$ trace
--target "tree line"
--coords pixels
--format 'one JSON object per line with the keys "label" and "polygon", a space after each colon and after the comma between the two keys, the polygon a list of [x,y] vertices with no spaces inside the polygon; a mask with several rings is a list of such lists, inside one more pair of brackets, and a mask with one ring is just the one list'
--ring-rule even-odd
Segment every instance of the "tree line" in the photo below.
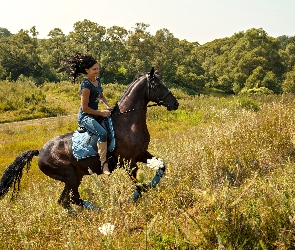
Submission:
{"label": "tree line", "polygon": [[258,29],[253,28],[246,31],[236,33],[230,37],[215,40],[202,45],[197,42],[190,42],[176,38],[168,29],[160,29],[152,36],[148,30],[149,24],[136,23],[131,31],[119,26],[114,26],[107,28],[89,20],[85,20],[74,23],[72,31],[66,36],[60,28],[55,28],[49,32],[47,39],[39,39],[35,25],[29,30],[21,30],[16,34],[12,34],[7,28],[0,28],[0,80],[15,81],[23,81],[29,79],[39,85],[45,82],[56,82],[68,80],[65,61],[68,57],[77,53],[91,54],[98,60],[100,67],[100,76],[105,83],[116,83],[129,84],[137,74],[148,71],[153,65],[158,70],[163,81],[192,89],[197,92],[201,91],[205,88],[214,88],[229,93],[281,93],[288,92],[295,93],[295,37],[282,36],[275,38],[268,35],[262,28]]}

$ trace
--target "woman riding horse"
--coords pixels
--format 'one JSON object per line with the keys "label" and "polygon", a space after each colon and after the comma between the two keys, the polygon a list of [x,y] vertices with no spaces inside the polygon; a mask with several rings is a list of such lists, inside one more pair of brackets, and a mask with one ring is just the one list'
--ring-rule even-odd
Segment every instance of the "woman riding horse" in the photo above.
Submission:
{"label": "woman riding horse", "polygon": [[[78,122],[79,126],[83,127],[92,134],[97,136],[97,149],[100,159],[103,174],[109,175],[110,173],[108,166],[107,157],[107,132],[104,127],[98,123],[97,119],[100,117],[109,117],[112,109],[109,105],[103,93],[103,89],[101,85],[100,80],[98,77],[99,73],[99,69],[97,61],[91,56],[85,55],[79,53],[69,59],[70,69],[70,74],[73,78],[74,83],[76,78],[79,74],[86,74],[87,76],[82,82],[80,87],[81,99],[81,104],[78,115]],[[98,110],[98,101],[102,102],[106,106],[107,110]]]}
{"label": "woman riding horse", "polygon": [[[165,106],[168,111],[176,110],[179,105],[176,99],[155,73],[153,67],[150,73],[141,74],[129,85],[123,95],[118,101],[111,114],[116,135],[116,148],[111,152],[109,152],[109,157],[113,159],[113,164],[111,167],[123,166],[126,161],[130,162],[131,175],[135,177],[138,169],[137,162],[142,162],[149,165],[149,161],[157,159],[147,151],[150,140],[150,136],[146,122],[148,102],[154,102],[158,105]],[[17,191],[24,167],[31,162],[33,157],[39,155],[38,164],[41,171],[48,176],[65,184],[64,189],[58,201],[65,209],[71,209],[71,203],[90,209],[93,208],[93,204],[87,201],[81,199],[78,189],[84,175],[89,175],[91,171],[97,174],[102,174],[102,169],[97,167],[101,160],[99,156],[94,156],[79,160],[76,159],[73,154],[72,143],[73,132],[56,137],[46,142],[40,150],[31,150],[24,152],[18,156],[14,162],[6,169],[0,182],[0,198],[6,194],[11,186]],[[155,187],[164,173],[165,167],[163,163],[159,161],[160,163],[154,177],[148,185],[150,187]],[[133,200],[137,200],[140,195],[141,190],[137,189],[133,195]]]}

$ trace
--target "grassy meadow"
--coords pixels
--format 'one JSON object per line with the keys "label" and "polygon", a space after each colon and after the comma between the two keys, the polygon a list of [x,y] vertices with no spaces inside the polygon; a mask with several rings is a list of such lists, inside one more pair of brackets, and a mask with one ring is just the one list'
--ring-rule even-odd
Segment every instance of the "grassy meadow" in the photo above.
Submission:
{"label": "grassy meadow", "polygon": [[[294,135],[295,119],[294,112],[295,108],[294,95],[273,96],[231,96],[225,97],[208,95],[192,96],[186,91],[171,87],[172,93],[179,99],[180,107],[177,111],[168,112],[164,107],[155,107],[148,109],[148,125],[151,136],[149,151],[156,156],[163,158],[167,166],[167,170],[159,185],[142,196],[137,203],[126,203],[135,188],[124,169],[116,169],[110,177],[91,175],[84,178],[80,188],[81,197],[102,206],[104,210],[100,213],[74,207],[75,213],[69,213],[56,203],[63,189],[63,184],[46,176],[38,169],[36,156],[29,171],[23,175],[19,195],[11,201],[11,191],[0,202],[0,249],[180,249],[295,249],[295,191],[294,187],[295,167]],[[22,152],[28,150],[40,149],[45,142],[57,135],[76,130],[76,115],[79,104],[79,85],[73,85],[67,82],[57,83],[47,83],[38,89],[31,82],[21,83],[0,82],[0,176],[11,162]],[[106,97],[114,104],[126,87],[116,84],[104,85]],[[142,182],[147,182],[152,178],[154,173],[144,165],[140,165],[138,179]],[[104,235],[98,229],[106,222],[114,225],[113,234]],[[16,121],[53,116],[54,118],[20,122]]]}

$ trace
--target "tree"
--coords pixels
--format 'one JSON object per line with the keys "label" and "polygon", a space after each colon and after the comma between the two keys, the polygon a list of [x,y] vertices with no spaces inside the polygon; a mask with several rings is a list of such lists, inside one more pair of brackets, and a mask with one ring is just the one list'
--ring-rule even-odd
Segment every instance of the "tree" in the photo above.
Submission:
{"label": "tree", "polygon": [[219,76],[217,84],[214,86],[218,89],[225,91],[226,93],[230,93],[233,92],[233,82],[231,78],[227,75],[224,75],[220,77]]}
{"label": "tree", "polygon": [[38,52],[42,61],[43,75],[44,78],[49,81],[58,81],[61,79],[67,79],[67,76],[64,76],[64,61],[67,56],[65,51],[66,37],[60,28],[55,28],[48,33],[48,39],[43,39],[39,40],[38,48]]}
{"label": "tree", "polygon": [[178,84],[188,87],[196,91],[200,91],[205,85],[205,79],[204,74],[205,72],[201,64],[198,59],[195,55],[194,47],[199,45],[197,44],[192,44],[184,40],[180,42],[181,46],[178,45],[177,49],[174,50],[178,52],[178,57],[175,56],[174,58],[178,58],[178,61],[175,62],[177,66],[176,73],[174,79]]}
{"label": "tree", "polygon": [[261,87],[264,87],[272,91],[277,94],[282,92],[282,87],[280,81],[277,77],[272,71],[267,71],[261,83]]}
{"label": "tree", "polygon": [[279,84],[278,83],[279,81],[273,72],[269,71],[265,71],[261,66],[258,66],[248,78],[247,78],[245,86],[246,89],[253,89],[266,88],[270,90],[274,93],[279,93],[281,92],[281,88]]}
{"label": "tree", "polygon": [[177,48],[179,44],[179,39],[175,38],[171,32],[167,29],[161,29],[156,32],[155,36],[151,36],[152,49],[153,59],[152,57],[151,65],[158,69],[161,76],[162,80],[166,82],[170,82],[174,81],[177,68],[179,59],[177,53],[175,53]]}
{"label": "tree", "polygon": [[264,67],[259,66],[253,70],[251,75],[247,78],[245,85],[246,88],[248,89],[257,88],[261,87],[262,84],[261,83],[266,73],[263,68]]}
{"label": "tree", "polygon": [[195,48],[195,53],[194,53],[201,65],[204,70],[204,78],[206,81],[206,87],[212,87],[226,91],[231,93],[232,89],[229,89],[231,85],[233,89],[233,85],[234,80],[230,76],[231,71],[232,67],[229,57],[229,53],[230,53],[237,42],[242,36],[240,33],[235,35],[230,38],[217,39],[204,45]]}
{"label": "tree", "polygon": [[233,74],[234,78],[233,79],[233,92],[237,94],[245,87],[245,83],[248,77],[248,76],[240,72]]}
{"label": "tree", "polygon": [[288,44],[293,43],[295,43],[295,36],[290,37],[285,35],[281,36],[279,36],[278,39],[280,43],[280,49],[285,50]]}
{"label": "tree", "polygon": [[0,79],[6,79],[4,78],[8,76],[6,75],[8,75],[6,71],[2,66],[0,63]]}
{"label": "tree", "polygon": [[148,24],[140,23],[136,23],[133,31],[129,31],[129,37],[126,43],[126,47],[128,52],[128,64],[126,65],[129,77],[128,77],[131,81],[137,74],[148,71],[152,67],[151,63],[153,58],[153,49],[152,44],[151,37],[150,33],[146,31],[149,26]]}
{"label": "tree", "polygon": [[4,28],[1,28],[0,26],[0,38],[8,37],[12,35],[12,34],[8,29]]}
{"label": "tree", "polygon": [[7,73],[11,72],[11,76],[14,81],[22,74],[29,77],[31,76],[36,78],[41,77],[42,73],[41,61],[37,53],[36,46],[37,46],[35,40],[28,35],[28,31],[20,30],[17,34],[6,37],[1,39],[0,56],[0,63],[2,67]]}
{"label": "tree", "polygon": [[40,34],[39,33],[36,29],[36,26],[32,26],[34,27],[31,27],[30,32],[32,35],[32,36],[36,41],[37,43],[38,38],[36,37]]}
{"label": "tree", "polygon": [[76,22],[74,25],[74,31],[70,32],[68,36],[67,35],[66,51],[68,55],[72,55],[78,52],[85,54],[89,54],[96,58],[99,62],[100,61],[102,54],[106,51],[105,40],[106,28],[88,20],[85,19],[81,22]]}
{"label": "tree", "polygon": [[104,82],[116,82],[127,83],[127,68],[126,70],[127,55],[126,42],[128,38],[128,31],[122,27],[117,26],[113,26],[107,29],[105,43],[107,50],[103,54],[101,58],[101,66],[102,70],[101,74]]}
{"label": "tree", "polygon": [[282,86],[283,91],[286,93],[291,93],[295,94],[295,65],[293,69],[293,70],[288,72],[287,71],[286,78],[283,83]]}
{"label": "tree", "polygon": [[[229,69],[228,67],[229,76],[233,81],[234,92],[240,91],[243,87],[250,88],[258,84],[258,86],[264,78],[260,79],[258,75],[262,70],[265,72],[272,72],[274,75],[272,83],[268,85],[272,87],[272,90],[278,91],[280,88],[280,83],[279,79],[284,72],[284,68],[278,53],[279,45],[279,40],[268,36],[266,32],[262,29],[249,29],[243,36],[239,38],[236,44],[232,48],[228,56],[228,61]],[[278,86],[272,86],[274,83]],[[268,73],[268,77],[272,74]],[[259,83],[255,83],[256,79]],[[264,82],[266,85],[266,80]]]}
{"label": "tree", "polygon": [[286,46],[285,50],[279,50],[279,53],[281,57],[283,65],[284,65],[287,71],[292,71],[292,70],[295,65],[295,42],[291,42]]}

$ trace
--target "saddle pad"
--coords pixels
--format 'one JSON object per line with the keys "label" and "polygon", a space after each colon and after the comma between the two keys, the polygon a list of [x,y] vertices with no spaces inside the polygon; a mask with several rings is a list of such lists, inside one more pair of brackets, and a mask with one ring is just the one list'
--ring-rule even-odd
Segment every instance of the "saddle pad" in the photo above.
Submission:
{"label": "saddle pad", "polygon": [[[94,135],[92,134],[90,135],[87,131],[82,133],[77,130],[73,133],[72,140],[72,149],[74,157],[78,160],[98,155],[96,143],[98,138]],[[116,145],[116,141],[115,134],[113,126],[112,119],[109,117],[108,119],[104,119],[101,123],[102,126],[107,130],[108,134],[108,152],[112,152],[115,149]]]}
{"label": "saddle pad", "polygon": [[74,157],[78,160],[86,158],[93,156],[97,156],[98,154],[99,153],[95,150],[94,150],[91,142],[92,142],[90,135],[86,132],[85,133],[81,133],[76,130],[73,134],[72,139],[72,148]]}

